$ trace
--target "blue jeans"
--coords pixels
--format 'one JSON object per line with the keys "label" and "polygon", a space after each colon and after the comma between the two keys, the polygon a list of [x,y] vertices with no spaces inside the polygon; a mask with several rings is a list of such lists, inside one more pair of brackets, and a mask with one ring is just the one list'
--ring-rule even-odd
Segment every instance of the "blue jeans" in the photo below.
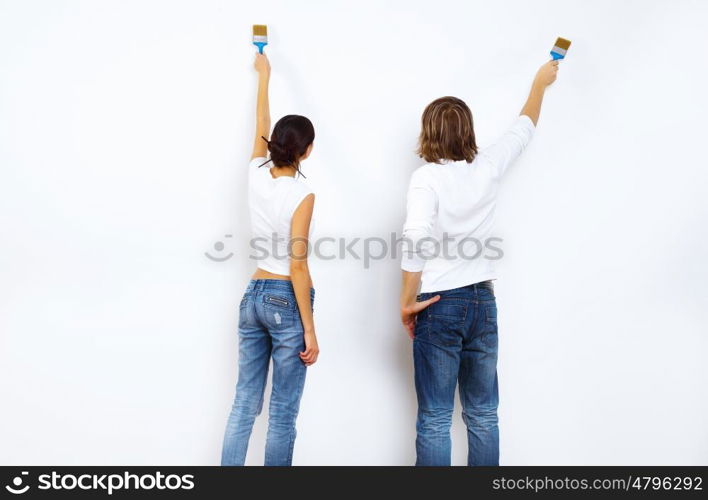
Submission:
{"label": "blue jeans", "polygon": [[426,300],[439,294],[442,298],[418,314],[413,345],[416,389],[419,407],[417,421],[416,466],[449,466],[451,462],[451,448],[450,429],[454,403],[454,394],[458,381],[463,419],[467,427],[468,445],[468,466],[499,465],[499,439],[497,409],[498,404],[497,357],[497,307],[491,282],[483,282],[464,287],[438,292],[421,294],[419,300]]}
{"label": "blue jeans", "polygon": [[[266,443],[265,466],[291,466],[296,431],[295,424],[306,375],[306,367],[299,357],[299,353],[305,350],[303,327],[291,282],[286,280],[251,280],[240,304],[239,329],[239,371],[235,397],[227,423],[222,452],[221,465],[244,465],[250,436],[255,419],[262,409],[267,376],[271,357],[273,363],[272,392],[270,400],[268,431]],[[314,288],[309,292],[314,305]]]}

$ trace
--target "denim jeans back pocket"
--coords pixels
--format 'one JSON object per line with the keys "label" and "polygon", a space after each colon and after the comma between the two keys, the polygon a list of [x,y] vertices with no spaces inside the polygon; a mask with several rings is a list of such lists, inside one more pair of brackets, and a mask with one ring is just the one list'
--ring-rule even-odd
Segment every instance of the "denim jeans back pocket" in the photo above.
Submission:
{"label": "denim jeans back pocket", "polygon": [[464,333],[464,328],[467,312],[468,304],[466,300],[459,298],[448,298],[442,297],[439,301],[431,305],[425,310],[418,315],[418,324],[415,331],[416,339],[437,345],[444,346],[452,346],[461,344]]}
{"label": "denim jeans back pocket", "polygon": [[467,313],[468,301],[462,298],[451,298],[441,297],[438,301],[430,305],[427,310],[431,318],[451,320],[459,320],[464,323]]}
{"label": "denim jeans back pocket", "polygon": [[275,330],[284,330],[290,328],[294,325],[297,312],[297,307],[295,299],[291,294],[266,294],[263,296],[264,310],[264,320],[270,329]]}
{"label": "denim jeans back pocket", "polygon": [[266,294],[264,297],[264,301],[267,305],[271,305],[286,308],[291,308],[294,304],[294,300],[289,297],[285,296]]}

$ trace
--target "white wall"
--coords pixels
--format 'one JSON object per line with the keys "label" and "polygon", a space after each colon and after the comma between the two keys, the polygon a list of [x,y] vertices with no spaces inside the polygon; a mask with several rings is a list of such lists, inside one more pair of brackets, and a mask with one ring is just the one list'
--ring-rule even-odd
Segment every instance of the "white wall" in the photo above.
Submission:
{"label": "white wall", "polygon": [[[255,89],[250,32],[252,23],[269,24],[273,114],[300,113],[311,117],[317,129],[316,149],[303,168],[316,193],[317,236],[383,236],[401,229],[407,180],[420,161],[413,155],[421,110],[433,98],[449,94],[463,97],[473,109],[480,144],[488,144],[510,124],[523,102],[531,79],[558,35],[574,41],[555,85],[548,91],[535,141],[507,177],[499,205],[498,235],[506,239],[497,290],[500,313],[501,452],[503,464],[708,464],[707,334],[706,133],[708,73],[705,62],[707,3],[698,1],[402,1],[398,2],[56,1],[4,1],[0,1],[0,392],[0,464],[216,464],[236,376],[237,305],[250,274],[244,180],[251,145]],[[398,261],[378,260],[365,271],[361,260],[312,261],[321,359],[308,375],[295,454],[295,464],[411,464],[414,459],[415,400],[409,340],[398,324]],[[260,418],[253,435],[248,463],[262,463],[266,421]],[[465,463],[466,442],[458,413],[454,425],[454,464]],[[204,257],[217,240],[238,255],[221,264]]]}

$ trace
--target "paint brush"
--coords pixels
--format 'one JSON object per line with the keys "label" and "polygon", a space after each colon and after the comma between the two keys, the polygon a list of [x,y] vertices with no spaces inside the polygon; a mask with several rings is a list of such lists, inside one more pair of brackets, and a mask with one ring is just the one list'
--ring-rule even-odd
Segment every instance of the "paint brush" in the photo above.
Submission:
{"label": "paint brush", "polygon": [[568,49],[572,43],[569,40],[559,37],[556,41],[550,53],[553,59],[553,60],[557,60],[564,59]]}
{"label": "paint brush", "polygon": [[258,47],[259,53],[263,55],[263,48],[268,44],[267,35],[267,25],[253,25],[253,44]]}

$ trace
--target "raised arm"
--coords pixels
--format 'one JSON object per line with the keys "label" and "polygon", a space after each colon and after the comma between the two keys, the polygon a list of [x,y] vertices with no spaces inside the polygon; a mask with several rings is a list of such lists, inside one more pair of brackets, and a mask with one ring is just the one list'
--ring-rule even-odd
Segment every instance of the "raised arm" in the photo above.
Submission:
{"label": "raised arm", "polygon": [[532,121],[534,126],[537,124],[539,117],[544,94],[547,87],[555,81],[558,69],[558,61],[551,60],[541,66],[535,77],[527,100],[519,115],[527,115]]}
{"label": "raised arm", "polygon": [[261,157],[267,157],[267,144],[262,137],[269,139],[271,123],[270,116],[268,90],[270,75],[270,65],[267,56],[263,54],[256,54],[254,66],[258,74],[258,89],[256,111],[256,129],[252,155],[251,159]]}
{"label": "raised arm", "polygon": [[486,157],[497,175],[501,177],[509,167],[521,154],[531,140],[538,120],[545,90],[556,78],[558,61],[549,61],[540,67],[535,77],[527,100],[520,113],[520,117],[513,124],[496,142],[480,151],[480,156]]}

